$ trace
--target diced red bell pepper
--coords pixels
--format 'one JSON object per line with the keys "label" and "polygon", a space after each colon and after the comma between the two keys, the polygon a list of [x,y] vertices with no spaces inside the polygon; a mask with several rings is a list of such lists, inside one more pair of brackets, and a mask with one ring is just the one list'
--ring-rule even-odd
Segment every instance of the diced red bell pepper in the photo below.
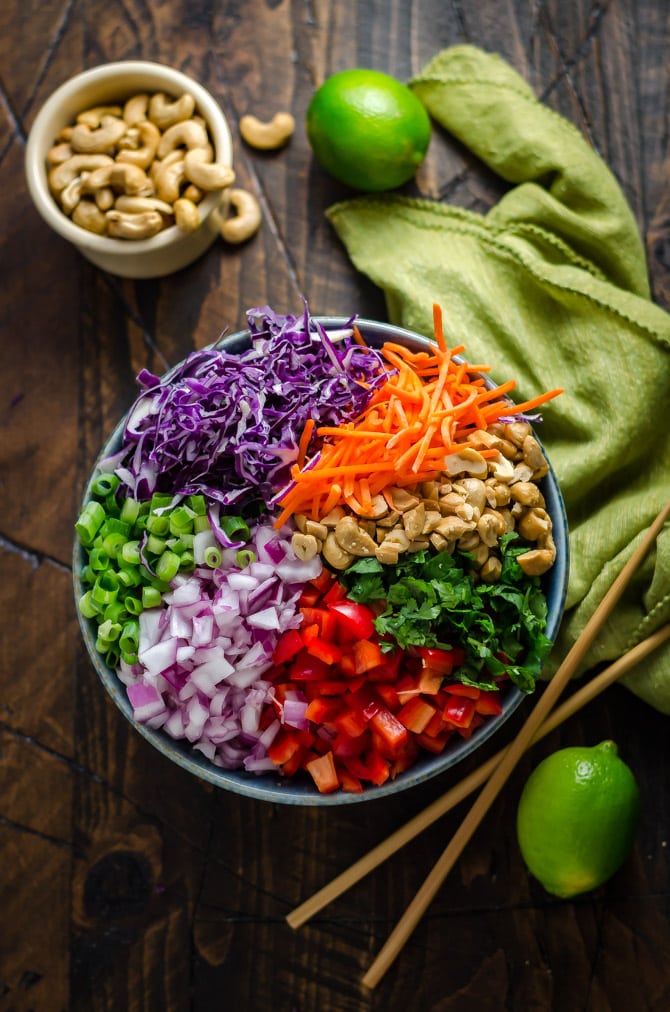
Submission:
{"label": "diced red bell pepper", "polygon": [[342,696],[349,691],[350,685],[347,681],[332,678],[330,679],[325,679],[318,683],[319,694],[324,696],[337,697]]}
{"label": "diced red bell pepper", "polygon": [[444,686],[444,690],[452,695],[465,697],[474,700],[478,699],[481,691],[477,686],[469,685],[461,683],[452,683]]}
{"label": "diced red bell pepper", "polygon": [[423,748],[435,754],[441,754],[446,746],[454,731],[446,729],[433,736],[429,735],[425,732],[415,737],[416,743]]}
{"label": "diced red bell pepper", "polygon": [[320,635],[324,638],[330,641],[336,641],[337,637],[337,621],[334,615],[328,609],[321,607],[301,607],[300,610],[303,620],[302,629],[313,624],[317,625]]}
{"label": "diced red bell pepper", "polygon": [[351,738],[355,738],[362,734],[367,729],[369,721],[365,716],[361,710],[355,710],[345,707],[339,714],[332,719],[333,724],[337,730]]}
{"label": "diced red bell pepper", "polygon": [[341,699],[334,697],[325,698],[322,696],[318,696],[309,703],[305,712],[305,715],[308,720],[318,724],[327,723],[333,719],[342,708],[342,703]]}
{"label": "diced red bell pepper", "polygon": [[315,607],[321,598],[321,592],[315,587],[312,584],[308,583],[302,589],[298,602],[298,607]]}
{"label": "diced red bell pepper", "polygon": [[340,638],[356,640],[370,640],[375,631],[374,621],[375,617],[373,612],[365,605],[345,598],[329,605],[330,610],[335,614],[338,626]]}
{"label": "diced red bell pepper", "polygon": [[419,647],[418,652],[422,662],[423,666],[439,672],[444,676],[450,675],[454,667],[454,656],[453,651],[439,648]]}
{"label": "diced red bell pepper", "polygon": [[406,702],[397,714],[397,719],[409,730],[416,734],[422,733],[437,711],[433,704],[419,696],[415,696]]}
{"label": "diced red bell pepper", "polygon": [[494,690],[488,691],[482,690],[475,704],[476,713],[483,715],[500,715],[502,712],[502,705],[499,692]]}
{"label": "diced red bell pepper", "polygon": [[342,655],[338,664],[339,669],[342,674],[347,677],[354,677],[356,674],[353,652],[349,651],[348,646],[341,647]]}
{"label": "diced red bell pepper", "polygon": [[344,599],[347,592],[345,587],[338,580],[334,580],[322,599],[321,604],[327,607]]}
{"label": "diced red bell pepper", "polygon": [[337,767],[337,772],[339,777],[342,790],[353,793],[362,793],[363,789],[360,779],[359,779],[349,772],[343,764],[339,764]]}
{"label": "diced red bell pepper", "polygon": [[338,732],[332,742],[332,749],[334,754],[337,758],[341,758],[355,756],[359,756],[369,748],[371,743],[370,732],[366,731],[356,737],[352,737],[343,732]]}
{"label": "diced red bell pepper", "polygon": [[444,677],[442,673],[432,668],[424,667],[418,675],[417,686],[422,694],[434,696],[440,691]]}
{"label": "diced red bell pepper", "polygon": [[311,580],[310,583],[318,589],[321,595],[326,594],[331,587],[337,582],[335,577],[328,569],[324,568],[319,575]]}
{"label": "diced red bell pepper", "polygon": [[319,659],[331,666],[337,664],[341,658],[342,652],[340,648],[337,644],[317,635],[306,642],[306,648],[309,654]]}
{"label": "diced red bell pepper", "polygon": [[375,684],[375,689],[378,694],[392,713],[397,712],[400,708],[400,701],[395,686],[384,682],[379,682]]}
{"label": "diced red bell pepper", "polygon": [[362,674],[380,665],[383,661],[383,655],[379,644],[373,641],[361,639],[354,642],[353,647],[354,666],[356,674]]}
{"label": "diced red bell pepper", "polygon": [[303,645],[307,647],[311,642],[313,640],[319,637],[320,631],[318,624],[315,621],[301,625],[301,636]]}
{"label": "diced red bell pepper", "polygon": [[475,713],[475,700],[465,697],[452,696],[443,711],[443,716],[446,721],[458,728],[465,728],[469,727]]}
{"label": "diced red bell pepper", "polygon": [[294,753],[302,747],[300,740],[295,733],[284,728],[281,728],[268,748],[267,752],[270,759],[278,765],[283,765],[290,760]]}
{"label": "diced red bell pepper", "polygon": [[289,676],[291,680],[298,681],[312,681],[310,680],[323,681],[328,677],[331,668],[322,660],[310,654],[304,647],[295,657],[289,668]]}
{"label": "diced red bell pepper", "polygon": [[308,747],[301,743],[299,747],[292,755],[281,767],[282,774],[286,776],[294,776],[303,765],[305,757],[308,751]]}
{"label": "diced red bell pepper", "polygon": [[382,660],[381,664],[367,671],[367,676],[370,681],[376,681],[391,682],[397,679],[403,660],[403,653],[399,648],[385,653],[382,652]]}
{"label": "diced red bell pepper", "polygon": [[282,634],[277,643],[273,655],[273,661],[275,665],[281,665],[295,657],[303,647],[303,641],[300,632],[296,629],[289,629]]}
{"label": "diced red bell pepper", "polygon": [[433,716],[425,727],[423,733],[431,737],[435,737],[448,727],[447,726],[443,718],[443,713],[441,709],[437,709]]}
{"label": "diced red bell pepper", "polygon": [[305,763],[305,767],[312,777],[318,789],[322,793],[330,793],[337,789],[340,785],[332,751],[329,750],[322,755],[310,760]]}
{"label": "diced red bell pepper", "polygon": [[343,758],[342,762],[352,774],[362,780],[374,783],[379,786],[389,778],[390,774],[389,764],[387,760],[372,751],[363,757],[352,756]]}
{"label": "diced red bell pepper", "polygon": [[466,739],[470,738],[476,729],[485,722],[485,716],[475,713],[470,723],[467,727],[460,727],[456,729],[457,733],[462,737]]}
{"label": "diced red bell pepper", "polygon": [[385,707],[381,707],[371,718],[370,723],[383,742],[385,754],[397,755],[401,747],[406,744],[408,738],[407,727]]}

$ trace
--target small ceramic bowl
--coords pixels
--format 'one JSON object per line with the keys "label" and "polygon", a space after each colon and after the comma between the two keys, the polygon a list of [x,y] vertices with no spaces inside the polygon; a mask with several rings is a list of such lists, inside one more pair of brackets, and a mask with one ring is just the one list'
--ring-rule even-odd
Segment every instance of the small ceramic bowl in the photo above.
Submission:
{"label": "small ceramic bowl", "polygon": [[[244,771],[219,768],[183,741],[176,741],[161,729],[153,729],[136,721],[123,684],[95,649],[97,630],[96,622],[81,615],[79,601],[84,591],[80,575],[87,558],[79,543],[75,540],[73,562],[75,600],[81,629],[90,658],[104,686],[120,710],[133,725],[163,756],[202,779],[222,788],[253,798],[276,803],[316,806],[342,805],[377,799],[409,789],[446,771],[471,754],[500,730],[503,724],[528,697],[511,684],[504,692],[502,699],[503,714],[490,717],[467,739],[454,736],[440,755],[424,752],[411,768],[379,786],[365,786],[362,793],[337,792],[330,794],[320,794],[308,776],[288,778],[272,773],[255,774]],[[568,527],[561,493],[552,465],[540,484],[552,522],[557,554],[555,564],[541,581],[549,605],[545,635],[553,641],[556,637],[563,613],[569,568]],[[367,343],[377,347],[388,341],[405,344],[414,350],[422,350],[428,343],[425,338],[402,328],[382,322],[358,319],[356,324]],[[99,462],[119,449],[125,424],[123,417],[102,449],[83,495],[82,506],[90,499],[92,483],[99,473]],[[248,330],[224,338],[215,345],[233,354],[242,353],[251,345]],[[347,318],[321,317],[320,321],[329,330],[348,326]]]}
{"label": "small ceramic bowl", "polygon": [[29,190],[37,210],[46,222],[62,237],[75,245],[86,258],[99,267],[119,276],[134,278],[148,278],[166,275],[185,267],[204,253],[218,236],[213,214],[220,200],[220,191],[208,192],[199,205],[201,223],[197,230],[188,234],[180,231],[174,224],[148,239],[120,239],[97,235],[74,223],[59,207],[48,186],[47,154],[60,130],[74,122],[78,113],[98,105],[121,104],[134,94],[163,92],[174,99],[188,91],[196,101],[196,111],[206,122],[214,149],[214,161],[232,166],[232,142],[228,123],[219,105],[210,93],[190,77],[168,66],[146,61],[122,61],[99,66],[76,75],[60,86],[47,100],[36,117],[29,134],[25,159],[25,168]]}

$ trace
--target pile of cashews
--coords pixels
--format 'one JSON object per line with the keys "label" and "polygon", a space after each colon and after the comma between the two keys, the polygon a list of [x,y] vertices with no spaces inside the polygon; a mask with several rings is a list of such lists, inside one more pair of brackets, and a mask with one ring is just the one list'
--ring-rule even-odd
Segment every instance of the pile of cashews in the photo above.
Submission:
{"label": "pile of cashews", "polygon": [[47,156],[49,188],[65,214],[77,225],[98,235],[127,240],[148,239],[174,224],[184,233],[193,232],[202,224],[198,205],[207,193],[218,191],[225,196],[215,221],[225,241],[239,244],[252,236],[261,225],[261,213],[256,197],[244,190],[231,188],[236,176],[230,166],[214,161],[213,147],[206,123],[197,113],[194,97],[186,93],[175,99],[159,92],[133,95],[122,105],[97,106],[78,113],[75,123],[61,130]]}

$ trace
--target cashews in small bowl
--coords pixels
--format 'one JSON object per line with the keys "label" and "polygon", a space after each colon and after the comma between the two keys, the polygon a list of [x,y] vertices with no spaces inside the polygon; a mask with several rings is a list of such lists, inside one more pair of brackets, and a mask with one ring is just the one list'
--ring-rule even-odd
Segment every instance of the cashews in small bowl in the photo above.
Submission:
{"label": "cashews in small bowl", "polygon": [[[223,188],[233,183],[231,134],[224,114],[212,95],[187,75],[164,65],[145,61],[124,61],[103,65],[76,75],[53,93],[38,114],[29,135],[25,163],[29,189],[38,212],[58,234],[76,246],[85,257],[98,266],[122,277],[143,278],[162,276],[185,267],[205,252],[218,236],[218,219],[215,215]],[[184,170],[185,155],[197,151],[198,184]]]}

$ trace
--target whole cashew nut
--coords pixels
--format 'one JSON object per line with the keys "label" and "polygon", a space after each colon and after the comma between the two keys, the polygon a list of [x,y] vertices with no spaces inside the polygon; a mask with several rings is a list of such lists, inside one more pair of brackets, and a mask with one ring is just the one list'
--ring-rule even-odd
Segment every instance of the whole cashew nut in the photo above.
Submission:
{"label": "whole cashew nut", "polygon": [[129,195],[140,196],[147,196],[153,194],[153,186],[145,172],[137,166],[126,163],[113,162],[92,172],[85,181],[84,188],[86,192],[93,192],[99,188],[108,187],[119,190]]}
{"label": "whole cashew nut", "polygon": [[174,124],[190,119],[193,115],[195,108],[195,100],[190,94],[186,93],[176,100],[171,101],[164,93],[156,93],[151,98],[149,105],[149,118],[161,131],[165,131]]}
{"label": "whole cashew nut", "polygon": [[149,211],[139,214],[129,214],[116,210],[109,210],[106,215],[109,235],[116,238],[139,240],[149,238],[157,234],[163,227],[163,220],[161,214],[157,211]]}
{"label": "whole cashew nut", "polygon": [[232,185],[235,179],[235,173],[230,167],[221,163],[213,162],[207,159],[207,150],[197,148],[187,151],[184,158],[184,174],[189,181],[203,190],[209,191],[223,189]]}
{"label": "whole cashew nut", "polygon": [[149,102],[149,95],[145,93],[140,93],[127,100],[124,106],[122,115],[124,120],[128,126],[132,127],[145,120],[147,115],[147,109]]}
{"label": "whole cashew nut", "polygon": [[153,174],[153,182],[156,192],[160,199],[172,204],[179,198],[181,186],[185,179],[184,170],[184,161],[181,150],[176,150],[159,163],[153,163],[156,167]]}
{"label": "whole cashew nut", "polygon": [[138,214],[147,211],[157,211],[162,214],[169,217],[173,216],[173,206],[155,197],[147,196],[132,196],[123,194],[117,197],[114,203],[114,208],[119,211],[132,214]]}
{"label": "whole cashew nut", "polygon": [[279,148],[288,142],[295,129],[295,119],[290,113],[278,112],[270,122],[264,122],[252,115],[246,115],[241,118],[239,125],[241,135],[248,145],[261,150],[271,150]]}
{"label": "whole cashew nut", "polygon": [[[244,242],[256,233],[260,227],[262,217],[259,203],[251,193],[242,189],[226,189],[224,193],[224,197],[218,213],[219,223],[219,230],[224,240],[229,243],[236,244]],[[231,217],[225,217],[230,206],[236,213]]]}
{"label": "whole cashew nut", "polygon": [[195,231],[200,225],[200,215],[196,204],[189,200],[183,197],[178,199],[174,202],[174,211],[175,223],[180,230],[185,233],[190,233]]}
{"label": "whole cashew nut", "polygon": [[118,162],[134,164],[146,171],[155,159],[160,137],[160,133],[156,125],[148,121],[143,121],[137,125],[140,146],[136,150],[126,149],[119,151],[116,158]]}
{"label": "whole cashew nut", "polygon": [[177,148],[186,148],[190,150],[194,148],[209,149],[209,139],[206,128],[193,120],[187,120],[178,122],[167,128],[160,138],[157,153],[157,158],[162,159]]}
{"label": "whole cashew nut", "polygon": [[92,129],[99,127],[104,117],[113,117],[117,118],[122,115],[122,111],[120,107],[116,105],[110,106],[99,106],[90,108],[78,114],[76,118],[76,123],[86,124]]}
{"label": "whole cashew nut", "polygon": [[125,121],[111,116],[104,116],[101,125],[93,130],[87,123],[79,123],[74,127],[70,143],[74,151],[82,153],[109,153],[113,151],[120,139],[126,131],[127,127]]}
{"label": "whole cashew nut", "polygon": [[83,172],[92,172],[102,167],[111,167],[114,163],[110,156],[103,154],[77,154],[57,165],[49,172],[48,181],[50,189],[58,195],[78,176]]}
{"label": "whole cashew nut", "polygon": [[105,214],[93,201],[84,199],[77,204],[72,213],[72,221],[76,224],[98,235],[104,235],[107,230],[107,222]]}

